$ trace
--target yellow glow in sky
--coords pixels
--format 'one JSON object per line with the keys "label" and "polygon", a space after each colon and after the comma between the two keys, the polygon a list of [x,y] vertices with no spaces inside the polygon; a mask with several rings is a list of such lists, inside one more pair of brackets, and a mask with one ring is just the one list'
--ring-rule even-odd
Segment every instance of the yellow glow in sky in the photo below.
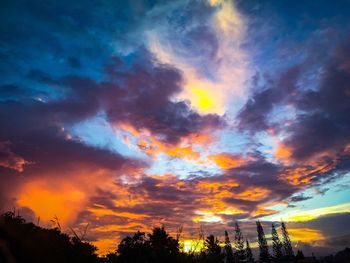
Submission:
{"label": "yellow glow in sky", "polygon": [[193,95],[192,101],[191,101],[193,105],[203,112],[207,111],[213,107],[215,102],[213,98],[213,97],[210,96],[208,92],[203,89],[197,88],[192,88],[191,91]]}
{"label": "yellow glow in sky", "polygon": [[[205,60],[200,56],[187,56],[187,50],[180,52],[175,42],[169,40],[167,37],[171,29],[166,26],[149,29],[145,32],[147,47],[160,63],[172,65],[176,68],[181,70],[183,79],[183,90],[172,99],[179,101],[185,100],[190,102],[192,107],[202,114],[214,113],[220,115],[225,114],[228,110],[237,112],[241,104],[247,99],[247,87],[246,82],[250,77],[251,72],[250,67],[250,59],[248,53],[242,47],[246,30],[245,21],[231,1],[221,0],[209,0],[208,2],[211,6],[215,6],[216,10],[208,24],[218,41],[218,46],[215,55],[209,59]],[[202,73],[210,70],[210,74],[204,74]],[[211,74],[216,77],[209,76]]]}
{"label": "yellow glow in sky", "polygon": [[214,214],[215,213],[200,211],[196,211],[196,214],[199,215],[192,218],[193,222],[204,222],[213,223],[222,222],[222,218],[221,217]]}
{"label": "yellow glow in sky", "polygon": [[196,239],[198,240],[191,239],[187,239],[189,240],[184,240],[180,241],[180,244],[182,248],[182,251],[188,253],[196,253],[202,251],[204,248],[205,247],[204,240],[202,240]]}
{"label": "yellow glow in sky", "polygon": [[281,217],[282,216],[285,221],[303,222],[311,220],[321,216],[336,213],[341,213],[350,212],[350,203],[347,203],[343,204],[333,206],[327,207],[326,207],[304,211],[292,211],[284,215],[279,214],[278,216],[274,217],[271,218],[272,221],[277,220],[278,221]]}

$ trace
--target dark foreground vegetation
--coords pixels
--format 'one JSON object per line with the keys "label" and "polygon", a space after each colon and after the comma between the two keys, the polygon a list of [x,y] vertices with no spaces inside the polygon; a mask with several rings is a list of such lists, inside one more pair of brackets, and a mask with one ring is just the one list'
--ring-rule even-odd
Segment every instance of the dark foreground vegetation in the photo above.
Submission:
{"label": "dark foreground vegetation", "polygon": [[285,224],[281,222],[282,238],[278,235],[274,225],[272,225],[272,248],[269,248],[265,237],[264,230],[258,220],[257,227],[259,247],[259,258],[255,262],[248,240],[244,239],[238,224],[235,225],[234,238],[232,243],[226,230],[224,244],[220,244],[217,238],[211,235],[206,238],[201,252],[182,253],[179,240],[170,236],[163,227],[154,229],[149,235],[142,232],[136,232],[133,236],[124,238],[120,243],[116,251],[103,257],[96,255],[97,248],[88,242],[82,240],[75,233],[72,237],[60,231],[60,226],[50,229],[43,228],[32,223],[28,223],[21,217],[12,212],[8,212],[0,216],[0,263],[66,263],[175,263],[179,262],[220,263],[284,262],[297,262],[302,263],[313,262],[350,263],[350,252],[349,248],[318,261],[313,257],[306,258],[301,251],[294,253]]}

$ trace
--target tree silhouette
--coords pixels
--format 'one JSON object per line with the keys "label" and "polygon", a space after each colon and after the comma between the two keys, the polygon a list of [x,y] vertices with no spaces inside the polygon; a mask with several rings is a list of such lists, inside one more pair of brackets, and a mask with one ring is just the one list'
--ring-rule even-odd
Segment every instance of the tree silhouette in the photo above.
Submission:
{"label": "tree silhouette", "polygon": [[305,258],[305,257],[302,251],[300,250],[298,250],[296,255],[295,258],[296,260],[300,260]]}
{"label": "tree silhouette", "polygon": [[234,246],[236,250],[236,253],[238,262],[244,262],[245,260],[244,242],[244,239],[239,226],[237,222],[235,224],[235,231],[234,242]]}
{"label": "tree silhouette", "polygon": [[250,246],[249,242],[246,238],[246,250],[245,248],[246,262],[249,263],[254,263],[254,260],[252,252]]}
{"label": "tree silhouette", "polygon": [[224,248],[225,254],[225,262],[228,263],[234,263],[234,257],[231,243],[230,242],[229,235],[228,237],[228,233],[225,229],[225,244]]}
{"label": "tree silhouette", "polygon": [[97,248],[89,243],[81,241],[79,237],[71,237],[68,235],[61,232],[59,228],[48,229],[37,226],[32,223],[28,223],[19,215],[16,216],[14,212],[9,212],[0,216],[0,241],[6,245],[7,251],[7,259],[0,261],[3,262],[7,262],[9,257],[14,258],[15,262],[35,263],[42,262],[59,263],[63,262],[72,263],[81,263],[79,262],[93,263],[98,262],[98,257],[96,253]]}
{"label": "tree silhouette", "polygon": [[205,240],[205,248],[206,248],[204,256],[204,261],[207,262],[211,262],[216,263],[223,262],[223,258],[224,256],[221,252],[221,248],[219,245],[219,240],[212,235],[209,235]]}
{"label": "tree silhouette", "polygon": [[[139,263],[148,262],[152,262],[156,263],[161,262],[179,262],[180,256],[179,245],[178,241],[172,237],[165,231],[164,227],[158,227],[153,229],[152,233],[147,235],[143,232],[137,232],[131,237],[125,237],[118,246],[117,252],[118,254],[118,258],[117,262],[129,263],[130,262],[141,262]],[[108,256],[112,259],[112,254]]]}
{"label": "tree silhouette", "polygon": [[283,238],[283,246],[285,255],[287,259],[292,259],[294,257],[294,253],[292,247],[291,241],[286,227],[286,225],[282,220],[281,225],[282,232]]}
{"label": "tree silhouette", "polygon": [[268,246],[264,232],[264,231],[260,222],[261,221],[257,221],[256,224],[257,225],[258,239],[260,254],[260,262],[269,262],[270,258],[269,249],[268,251]]}
{"label": "tree silhouette", "polygon": [[177,262],[179,257],[180,252],[179,251],[179,242],[168,234],[162,226],[161,228],[157,227],[159,228],[154,228],[152,234],[149,234],[149,245],[151,249],[152,253],[152,261],[150,262]]}
{"label": "tree silhouette", "polygon": [[281,260],[283,256],[282,251],[282,247],[283,247],[278,235],[278,234],[273,223],[272,224],[272,229],[271,233],[272,237],[272,243],[273,255],[275,259],[280,260]]}
{"label": "tree silhouette", "polygon": [[144,232],[137,231],[132,237],[126,237],[122,240],[118,246],[117,252],[118,254],[118,261],[116,262],[121,262],[125,263],[130,262],[147,262],[150,258],[150,252],[151,252],[150,248],[149,243]]}
{"label": "tree silhouette", "polygon": [[118,258],[118,255],[115,253],[108,253],[101,261],[104,263],[117,263],[118,261],[117,262]]}

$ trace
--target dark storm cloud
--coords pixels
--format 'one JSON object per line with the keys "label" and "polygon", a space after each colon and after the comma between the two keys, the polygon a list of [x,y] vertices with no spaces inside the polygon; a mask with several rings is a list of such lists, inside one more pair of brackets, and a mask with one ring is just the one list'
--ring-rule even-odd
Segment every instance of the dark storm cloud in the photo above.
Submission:
{"label": "dark storm cloud", "polygon": [[46,92],[42,92],[34,90],[24,88],[24,87],[11,84],[5,84],[0,86],[0,101],[5,100],[18,100],[36,97],[41,97],[46,96]]}
{"label": "dark storm cloud", "polygon": [[243,130],[247,129],[253,132],[257,132],[261,130],[266,130],[272,125],[269,121],[269,113],[272,111],[273,107],[281,103],[285,103],[291,101],[297,88],[297,83],[299,75],[301,70],[301,66],[299,65],[289,69],[280,76],[277,81],[271,79],[267,80],[267,84],[264,84],[268,87],[263,87],[256,92],[252,96],[245,105],[238,115],[239,123],[239,127]]}
{"label": "dark storm cloud", "polygon": [[[107,80],[99,83],[92,79],[75,76],[69,76],[55,80],[46,77],[38,77],[43,75],[35,74],[44,84],[56,85],[65,98],[44,103],[37,101],[29,101],[26,105],[26,115],[31,111],[34,116],[41,112],[49,122],[57,122],[62,125],[82,120],[95,115],[99,111],[105,111],[109,120],[113,123],[126,122],[131,124],[137,129],[145,128],[157,135],[163,136],[169,142],[177,141],[181,137],[208,127],[218,127],[224,123],[218,115],[200,115],[191,109],[187,102],[171,102],[171,97],[181,90],[181,75],[177,70],[165,65],[153,66],[151,56],[147,54],[138,61],[126,72],[119,71],[115,67]],[[22,111],[20,103],[5,102],[4,108],[13,108],[14,112]],[[26,119],[29,123],[33,121],[29,115]]]}
{"label": "dark storm cloud", "polygon": [[346,234],[348,235],[343,235],[334,237],[330,237],[330,238],[326,240],[325,245],[327,246],[334,247],[338,247],[336,248],[341,249],[345,247],[349,247],[350,245],[350,234]]}
{"label": "dark storm cloud", "polygon": [[[300,64],[284,71],[281,76],[271,80],[265,81],[270,87],[254,94],[244,107],[238,116],[240,128],[253,132],[272,129],[278,132],[283,132],[286,136],[282,142],[291,152],[290,160],[295,164],[280,170],[302,168],[311,172],[305,173],[306,178],[311,178],[313,184],[320,186],[335,180],[344,175],[349,168],[350,158],[348,144],[350,140],[349,134],[350,126],[349,114],[350,110],[350,91],[349,42],[348,38],[331,49],[329,54],[319,67],[323,68],[317,78],[313,78],[312,84],[306,80],[310,69],[315,67],[314,59],[307,59]],[[275,121],[275,117],[279,118],[278,111],[272,112],[277,107],[284,107],[287,105],[293,107],[295,114],[286,125]],[[311,158],[317,158],[318,164],[306,165],[307,160],[316,160]],[[321,167],[321,165],[325,167],[319,170],[317,166]],[[312,48],[308,49],[312,53]]]}
{"label": "dark storm cloud", "polygon": [[317,229],[323,232],[325,236],[340,236],[346,234],[350,234],[350,213],[336,213],[332,214],[328,214],[323,216],[318,217],[315,219],[304,222],[290,222],[289,225],[291,227],[305,227],[315,229]]}
{"label": "dark storm cloud", "polygon": [[291,228],[305,228],[314,229],[320,231],[326,239],[318,241],[310,247],[305,243],[300,242],[296,245],[302,249],[306,248],[305,251],[316,252],[320,255],[330,253],[341,250],[345,247],[349,246],[350,242],[350,219],[350,213],[337,213],[333,214],[329,214],[319,217],[315,219],[304,222],[289,222],[288,225]]}
{"label": "dark storm cloud", "polygon": [[147,197],[147,199],[152,200],[166,201],[181,202],[194,198],[195,194],[191,191],[187,189],[180,189],[174,186],[166,185],[159,185],[163,182],[160,180],[148,177],[145,177],[135,188],[131,186],[130,192],[136,194],[140,195]]}
{"label": "dark storm cloud", "polygon": [[[275,108],[277,117],[279,113],[279,106],[284,106],[290,104],[298,109],[302,107],[295,100],[305,97],[305,89],[318,90],[317,76],[320,69],[329,67],[333,60],[332,55],[337,47],[348,37],[349,25],[348,20],[349,0],[339,1],[339,5],[334,5],[328,1],[321,1],[317,3],[313,1],[306,1],[302,6],[290,1],[281,3],[256,0],[248,1],[237,1],[237,8],[251,19],[248,29],[249,35],[246,45],[255,48],[257,42],[263,47],[256,57],[257,64],[262,66],[263,70],[258,73],[259,81],[252,85],[258,87],[242,110],[239,116],[239,123],[241,128],[254,132],[271,128],[279,128],[278,124],[272,122],[273,117],[271,113]],[[313,112],[309,107],[308,111]]]}
{"label": "dark storm cloud", "polygon": [[[242,186],[261,187],[266,188],[272,191],[274,195],[272,195],[267,198],[274,198],[282,200],[283,199],[290,196],[293,193],[299,189],[291,185],[284,181],[279,177],[283,174],[285,167],[281,165],[270,162],[262,157],[258,158],[246,164],[236,168],[231,169],[227,172],[227,176],[231,177],[237,180]],[[262,200],[258,201],[261,202]]]}
{"label": "dark storm cloud", "polygon": [[[160,135],[168,142],[177,142],[181,137],[208,127],[219,127],[223,124],[223,120],[218,116],[214,114],[200,115],[191,109],[189,103],[184,101],[176,102],[171,102],[171,97],[181,91],[182,87],[182,80],[180,72],[170,66],[157,64],[153,65],[153,59],[151,55],[146,53],[142,63],[136,62],[129,71],[124,73],[118,70],[118,65],[113,68],[109,68],[111,78],[119,84],[118,90],[120,95],[116,94],[113,98],[105,96],[105,109],[111,122],[127,122],[133,125],[137,129],[146,128],[156,135]],[[113,84],[105,83],[111,87],[106,87],[104,90],[113,89]]]}
{"label": "dark storm cloud", "polygon": [[350,55],[349,40],[339,47],[329,62],[324,67],[320,83],[320,88],[316,91],[307,92],[299,101],[298,106],[305,112],[299,116],[296,123],[289,128],[290,136],[285,142],[289,145],[293,148],[293,157],[301,159],[323,151],[333,151],[337,152],[342,151],[349,141],[350,119],[349,115],[350,109],[350,68],[349,63]]}

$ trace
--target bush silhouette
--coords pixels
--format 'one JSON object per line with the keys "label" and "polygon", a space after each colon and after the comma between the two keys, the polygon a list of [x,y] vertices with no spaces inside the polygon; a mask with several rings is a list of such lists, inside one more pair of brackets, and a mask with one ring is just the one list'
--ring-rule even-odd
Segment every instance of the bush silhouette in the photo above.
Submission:
{"label": "bush silhouette", "polygon": [[[90,263],[98,262],[98,257],[96,253],[97,248],[87,242],[83,242],[76,237],[72,238],[66,234],[62,233],[58,228],[48,229],[42,228],[32,223],[26,223],[22,217],[16,215],[12,212],[8,212],[0,216],[0,239],[7,247],[12,256],[15,260],[15,262],[36,263],[45,262],[60,263],[64,262],[71,263],[69,262],[75,263],[79,262]],[[2,254],[2,262],[10,261],[9,255]]]}

